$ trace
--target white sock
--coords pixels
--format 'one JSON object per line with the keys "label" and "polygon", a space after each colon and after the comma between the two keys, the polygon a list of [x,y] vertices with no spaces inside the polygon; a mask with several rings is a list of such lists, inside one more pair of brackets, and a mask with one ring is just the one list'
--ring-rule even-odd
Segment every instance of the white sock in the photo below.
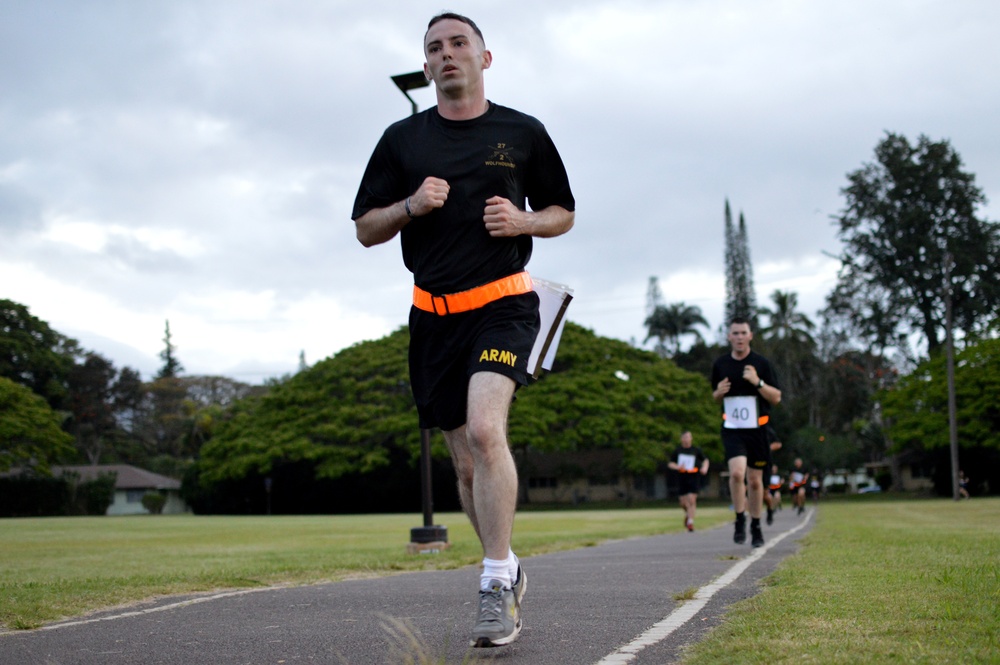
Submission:
{"label": "white sock", "polygon": [[512,581],[507,560],[498,560],[483,558],[483,571],[481,575],[480,586],[481,590],[488,590],[490,587],[490,581],[495,580],[500,581],[504,588],[508,589],[512,587]]}

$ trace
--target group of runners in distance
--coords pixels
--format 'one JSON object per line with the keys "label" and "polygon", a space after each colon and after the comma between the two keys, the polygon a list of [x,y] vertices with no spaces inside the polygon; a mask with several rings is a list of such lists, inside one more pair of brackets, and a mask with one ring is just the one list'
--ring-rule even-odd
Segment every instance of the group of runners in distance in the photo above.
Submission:
{"label": "group of runners in distance", "polygon": [[[351,215],[359,242],[367,248],[400,237],[403,262],[413,275],[413,303],[409,313],[410,348],[408,358],[411,387],[421,428],[442,430],[457,475],[459,500],[481,543],[483,552],[476,617],[470,642],[473,647],[493,647],[512,643],[522,631],[521,607],[527,586],[527,574],[510,546],[519,486],[507,436],[508,411],[516,390],[529,383],[528,360],[540,329],[539,299],[526,268],[536,238],[552,238],[568,232],[574,225],[575,201],[561,157],[541,121],[488,100],[483,75],[494,61],[479,27],[470,18],[446,11],[431,18],[423,38],[424,75],[434,86],[437,105],[390,125],[379,139],[362,177]],[[751,542],[755,548],[765,544],[760,526],[765,495],[764,476],[771,466],[767,426],[770,408],[780,402],[782,394],[768,360],[749,348],[753,336],[749,320],[731,320],[728,331],[731,352],[719,358],[712,369],[712,394],[722,412],[722,434],[735,513],[735,543],[746,542],[748,511]],[[671,464],[684,477],[685,526],[692,531],[699,478],[708,472],[708,461],[692,445],[687,432]]]}
{"label": "group of runners in distance", "polygon": [[[766,507],[766,524],[773,524],[774,513],[781,508],[782,489],[786,486],[799,516],[805,511],[807,488],[811,487],[818,493],[818,479],[806,470],[801,458],[796,458],[787,479],[782,477],[776,464],[771,464],[771,453],[782,446],[770,424],[770,408],[781,402],[781,391],[768,359],[750,349],[753,333],[749,320],[736,317],[730,324],[727,336],[731,351],[719,357],[713,365],[711,379],[713,397],[722,407],[721,433],[729,475],[729,488],[735,514],[734,543],[746,543],[748,511],[750,515],[749,526],[752,547],[761,547],[765,543],[760,521]],[[683,511],[684,526],[693,532],[697,500],[702,477],[708,474],[709,461],[700,448],[693,445],[691,431],[684,431],[667,465],[677,473],[678,500]],[[766,486],[763,478],[768,471]]]}

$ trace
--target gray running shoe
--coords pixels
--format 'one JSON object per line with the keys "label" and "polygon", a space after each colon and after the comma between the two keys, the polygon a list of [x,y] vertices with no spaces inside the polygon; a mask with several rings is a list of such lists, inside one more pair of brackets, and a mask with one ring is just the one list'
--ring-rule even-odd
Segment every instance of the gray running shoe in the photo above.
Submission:
{"label": "gray running shoe", "polygon": [[[519,601],[513,589],[505,589],[500,581],[491,579],[488,590],[479,592],[479,611],[477,621],[472,634],[471,646],[479,648],[502,646],[510,643],[517,639],[522,626]],[[521,576],[521,589],[525,588],[523,572]]]}
{"label": "gray running shoe", "polygon": [[519,607],[526,591],[527,584],[526,580],[526,576],[520,564],[518,563],[517,576],[512,585],[512,589],[519,604]]}

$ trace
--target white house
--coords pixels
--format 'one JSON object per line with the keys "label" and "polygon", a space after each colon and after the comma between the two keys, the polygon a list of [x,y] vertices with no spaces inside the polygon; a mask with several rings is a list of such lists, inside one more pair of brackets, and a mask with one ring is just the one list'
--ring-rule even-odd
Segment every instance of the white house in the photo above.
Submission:
{"label": "white house", "polygon": [[159,492],[167,497],[162,513],[167,514],[185,513],[190,510],[180,495],[181,481],[129,465],[121,464],[107,465],[53,466],[52,470],[54,477],[69,473],[77,475],[83,481],[93,480],[102,475],[114,473],[116,477],[114,500],[107,510],[106,515],[118,515],[149,514],[142,504],[142,496],[148,492]]}

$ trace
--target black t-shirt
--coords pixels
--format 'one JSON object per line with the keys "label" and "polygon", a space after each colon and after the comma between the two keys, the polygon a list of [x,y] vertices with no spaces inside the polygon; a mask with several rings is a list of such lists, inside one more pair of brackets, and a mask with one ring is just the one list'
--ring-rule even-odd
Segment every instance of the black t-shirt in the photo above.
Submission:
{"label": "black t-shirt", "polygon": [[706,458],[700,448],[696,446],[691,446],[686,448],[682,446],[678,446],[674,451],[671,457],[671,461],[679,465],[678,473],[700,473],[701,466]]}
{"label": "black t-shirt", "polygon": [[447,180],[451,188],[444,206],[406,224],[400,235],[404,262],[418,286],[435,294],[460,292],[523,270],[532,254],[532,237],[492,238],[486,230],[483,219],[487,199],[500,195],[520,208],[538,211],[555,204],[573,212],[575,203],[562,160],[543,125],[534,117],[491,103],[486,113],[472,120],[454,121],[442,118],[435,107],[395,123],[384,132],[369,161],[354,204],[352,219],[402,200],[417,190],[427,176]]}
{"label": "black t-shirt", "polygon": [[731,385],[726,397],[752,396],[756,397],[757,412],[760,417],[769,415],[771,404],[761,396],[758,387],[743,378],[743,370],[746,365],[751,365],[755,367],[759,378],[769,385],[778,388],[778,383],[768,360],[763,356],[751,350],[747,357],[741,360],[734,359],[730,353],[721,356],[714,362],[711,375],[711,387],[713,392],[724,378],[729,378]]}

